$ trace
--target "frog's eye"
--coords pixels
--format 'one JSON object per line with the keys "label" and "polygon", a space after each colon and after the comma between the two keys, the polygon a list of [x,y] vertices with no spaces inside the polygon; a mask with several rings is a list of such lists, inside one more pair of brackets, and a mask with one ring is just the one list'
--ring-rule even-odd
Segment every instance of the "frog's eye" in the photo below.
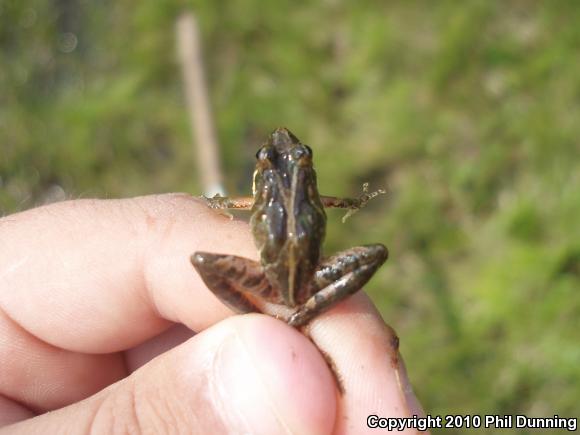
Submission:
{"label": "frog's eye", "polygon": [[310,159],[312,156],[312,150],[306,145],[302,145],[298,147],[296,147],[293,151],[293,158],[296,160],[306,159]]}
{"label": "frog's eye", "polygon": [[274,149],[270,146],[264,146],[258,150],[256,154],[256,156],[257,160],[266,161],[272,161],[274,158]]}

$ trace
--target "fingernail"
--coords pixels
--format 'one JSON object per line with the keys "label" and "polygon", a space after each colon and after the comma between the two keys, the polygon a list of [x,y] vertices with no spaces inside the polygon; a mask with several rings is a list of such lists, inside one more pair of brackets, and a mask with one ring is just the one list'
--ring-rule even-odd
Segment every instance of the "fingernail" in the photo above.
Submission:
{"label": "fingernail", "polygon": [[[243,423],[241,432],[261,434],[279,433],[292,434],[304,434],[327,433],[334,423],[335,409],[327,403],[334,405],[335,394],[333,385],[326,368],[314,346],[310,345],[300,334],[282,323],[264,316],[245,316],[235,322],[233,333],[225,340],[219,353],[217,371],[222,374],[218,382],[220,395],[229,410],[233,404],[234,410],[231,417]],[[324,408],[319,402],[327,404]]]}
{"label": "fingernail", "polygon": [[405,364],[400,352],[398,354],[398,360],[397,377],[399,385],[405,399],[408,408],[411,415],[416,415],[420,417],[425,417],[425,413],[414,392],[410,382],[408,376]]}

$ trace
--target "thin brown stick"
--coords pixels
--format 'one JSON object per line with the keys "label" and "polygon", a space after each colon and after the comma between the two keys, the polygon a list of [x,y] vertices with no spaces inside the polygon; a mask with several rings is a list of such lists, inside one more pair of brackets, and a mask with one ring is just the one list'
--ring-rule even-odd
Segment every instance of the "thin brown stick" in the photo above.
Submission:
{"label": "thin brown stick", "polygon": [[181,15],[177,22],[177,35],[178,53],[185,85],[185,92],[191,126],[197,147],[197,165],[205,195],[210,197],[219,194],[223,195],[222,176],[219,161],[219,151],[204,73],[202,52],[197,21],[193,13],[188,12]]}

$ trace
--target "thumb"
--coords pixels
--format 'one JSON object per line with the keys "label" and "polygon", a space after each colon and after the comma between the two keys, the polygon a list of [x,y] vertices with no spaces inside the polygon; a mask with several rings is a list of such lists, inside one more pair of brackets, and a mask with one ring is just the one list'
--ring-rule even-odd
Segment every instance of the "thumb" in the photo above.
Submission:
{"label": "thumb", "polygon": [[311,434],[330,434],[333,428],[336,410],[335,387],[329,371],[322,357],[312,343],[292,328],[272,318],[261,315],[234,316],[198,334],[188,341],[149,362],[127,378],[110,386],[93,397],[69,406],[5,428],[12,434],[23,433],[160,433],[219,433],[286,434],[290,433]]}

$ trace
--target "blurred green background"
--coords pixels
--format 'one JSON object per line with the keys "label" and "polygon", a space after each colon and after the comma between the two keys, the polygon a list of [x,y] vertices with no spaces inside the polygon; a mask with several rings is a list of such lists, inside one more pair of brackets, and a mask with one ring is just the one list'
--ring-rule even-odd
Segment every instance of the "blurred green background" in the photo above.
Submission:
{"label": "blurred green background", "polygon": [[412,382],[428,414],[527,414],[531,416],[579,416],[580,393],[580,4],[573,1],[356,2],[234,1],[30,1],[0,0],[0,214],[7,214],[61,198],[130,196],[173,191],[201,192],[195,164],[180,68],[176,57],[175,20],[189,6],[196,12],[201,26],[208,79],[229,193],[249,193],[255,150],[273,128],[285,125],[314,149],[321,191],[330,195],[357,195],[365,181],[390,191],[342,225],[339,211],[329,211],[327,253],[364,243],[383,242],[391,249],[391,259],[366,288],[389,323],[397,330]]}

